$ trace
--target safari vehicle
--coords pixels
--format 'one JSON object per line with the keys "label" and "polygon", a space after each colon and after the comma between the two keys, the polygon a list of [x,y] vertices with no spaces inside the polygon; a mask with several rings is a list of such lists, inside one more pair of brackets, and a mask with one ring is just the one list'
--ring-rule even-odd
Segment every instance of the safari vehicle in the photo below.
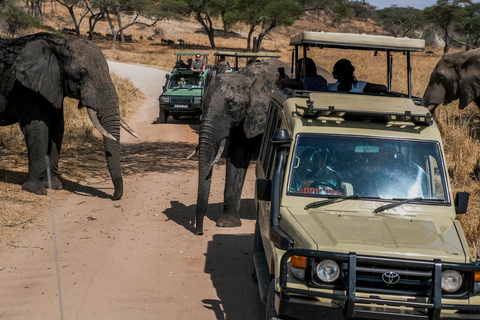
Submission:
{"label": "safari vehicle", "polygon": [[267,52],[244,52],[222,51],[214,52],[215,61],[214,65],[217,65],[221,56],[224,56],[231,66],[231,71],[237,71],[240,67],[240,59],[246,59],[243,65],[247,65],[248,60],[253,59],[261,59],[278,58],[282,57],[280,53]]}
{"label": "safari vehicle", "polygon": [[[302,48],[304,58],[308,50],[316,48],[330,48],[359,49],[386,53],[388,92],[383,94],[320,92],[286,89],[273,92],[265,130],[256,167],[256,182],[255,203],[258,216],[254,240],[254,276],[258,282],[260,296],[267,306],[266,319],[480,319],[480,260],[471,256],[465,236],[456,215],[467,213],[468,193],[460,192],[453,198],[447,173],[441,137],[437,126],[422,100],[411,95],[410,52],[424,50],[423,40],[366,35],[305,32],[291,39],[296,60]],[[392,55],[406,56],[408,67],[408,94],[391,92]]]}
{"label": "safari vehicle", "polygon": [[208,53],[184,52],[175,52],[177,59],[176,64],[171,73],[166,75],[166,82],[163,88],[163,92],[159,98],[159,115],[158,122],[162,123],[166,123],[169,115],[178,120],[181,116],[200,116],[202,112],[201,105],[201,101],[205,86],[207,75],[207,71],[199,73],[199,72],[190,71],[187,63],[183,60],[189,58],[195,59],[195,54],[200,54],[208,67]]}

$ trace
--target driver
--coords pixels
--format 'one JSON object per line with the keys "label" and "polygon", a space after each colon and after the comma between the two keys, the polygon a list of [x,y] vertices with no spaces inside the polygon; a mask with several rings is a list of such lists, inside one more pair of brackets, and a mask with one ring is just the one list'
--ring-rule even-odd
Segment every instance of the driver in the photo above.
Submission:
{"label": "driver", "polygon": [[290,189],[292,192],[303,193],[308,193],[331,194],[342,195],[341,188],[341,180],[337,172],[327,165],[327,162],[329,150],[326,148],[317,148],[309,147],[301,152],[300,156],[295,156],[294,170],[292,174],[292,180]]}

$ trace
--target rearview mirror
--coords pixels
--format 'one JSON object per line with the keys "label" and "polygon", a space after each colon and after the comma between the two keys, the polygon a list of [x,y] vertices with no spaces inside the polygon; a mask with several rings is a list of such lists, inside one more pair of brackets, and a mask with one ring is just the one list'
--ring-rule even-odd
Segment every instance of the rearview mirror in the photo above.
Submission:
{"label": "rearview mirror", "polygon": [[256,179],[256,195],[258,200],[266,201],[270,201],[271,199],[271,180],[269,179],[263,179],[260,178]]}
{"label": "rearview mirror", "polygon": [[454,203],[455,207],[456,214],[464,214],[467,212],[469,197],[469,193],[467,192],[457,192]]}

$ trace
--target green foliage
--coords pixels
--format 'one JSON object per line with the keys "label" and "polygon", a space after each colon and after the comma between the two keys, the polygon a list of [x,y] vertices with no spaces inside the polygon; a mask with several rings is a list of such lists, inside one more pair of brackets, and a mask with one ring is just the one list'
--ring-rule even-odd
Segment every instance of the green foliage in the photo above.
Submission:
{"label": "green foliage", "polygon": [[407,33],[413,30],[419,30],[424,26],[423,21],[423,15],[421,10],[410,7],[402,7],[393,6],[383,9],[377,10],[374,18],[376,22],[386,30],[388,30],[392,35],[396,37],[400,36],[403,37],[407,35]]}
{"label": "green foliage", "polygon": [[40,26],[41,22],[40,19],[31,16],[18,7],[13,3],[11,3],[6,6],[6,9],[0,12],[0,19],[4,25],[6,31],[13,39],[17,34],[30,28]]}
{"label": "green foliage", "polygon": [[469,50],[471,46],[476,47],[480,37],[480,3],[474,3],[464,7],[463,13],[457,17],[457,20],[455,21],[454,28],[455,32],[462,36],[461,40],[465,41],[466,49]]}

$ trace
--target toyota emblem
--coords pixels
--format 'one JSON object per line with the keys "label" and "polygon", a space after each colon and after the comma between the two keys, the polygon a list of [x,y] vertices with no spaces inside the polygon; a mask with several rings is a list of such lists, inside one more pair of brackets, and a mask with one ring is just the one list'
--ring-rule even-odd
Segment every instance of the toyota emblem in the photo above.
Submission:
{"label": "toyota emblem", "polygon": [[400,280],[400,276],[398,273],[394,272],[386,272],[382,274],[382,279],[386,284],[390,285],[398,283]]}

